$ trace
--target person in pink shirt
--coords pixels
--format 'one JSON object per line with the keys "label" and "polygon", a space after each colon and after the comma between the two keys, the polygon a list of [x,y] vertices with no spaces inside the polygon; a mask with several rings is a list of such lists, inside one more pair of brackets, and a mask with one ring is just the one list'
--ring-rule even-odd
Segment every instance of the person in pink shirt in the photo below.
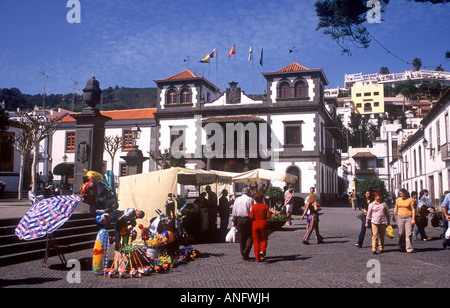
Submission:
{"label": "person in pink shirt", "polygon": [[382,194],[379,192],[374,192],[375,201],[369,205],[366,220],[366,228],[369,227],[369,220],[372,224],[372,234],[373,232],[372,241],[372,251],[375,255],[377,252],[377,240],[378,242],[378,248],[380,253],[382,253],[384,249],[384,242],[386,226],[390,224],[390,220],[389,211],[386,203],[382,201]]}

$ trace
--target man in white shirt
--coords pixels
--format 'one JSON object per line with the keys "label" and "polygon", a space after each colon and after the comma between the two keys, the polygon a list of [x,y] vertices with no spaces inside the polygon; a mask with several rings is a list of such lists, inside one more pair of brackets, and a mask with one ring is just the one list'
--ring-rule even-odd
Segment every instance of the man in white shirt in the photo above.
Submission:
{"label": "man in white shirt", "polygon": [[249,254],[253,245],[252,230],[252,221],[249,216],[254,200],[249,195],[250,191],[248,187],[245,187],[242,192],[242,196],[237,198],[234,203],[232,215],[232,221],[233,225],[237,228],[239,234],[240,240],[240,252],[243,260],[250,260]]}

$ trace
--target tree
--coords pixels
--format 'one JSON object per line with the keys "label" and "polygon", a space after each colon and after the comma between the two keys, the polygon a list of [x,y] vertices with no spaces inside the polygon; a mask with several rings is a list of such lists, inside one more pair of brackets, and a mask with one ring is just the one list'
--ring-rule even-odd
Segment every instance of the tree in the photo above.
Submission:
{"label": "tree", "polygon": [[[367,29],[363,24],[367,21],[367,11],[372,8],[367,7],[367,0],[323,0],[315,2],[316,13],[319,18],[319,22],[317,26],[316,31],[324,29],[324,34],[329,35],[342,49],[344,53],[350,54],[350,50],[342,45],[347,41],[351,42],[356,48],[368,48],[371,42],[370,34]],[[385,6],[389,3],[389,0],[381,0],[381,11],[383,11]]]}
{"label": "tree", "polygon": [[[333,41],[335,41],[342,50],[342,52],[351,55],[350,50],[342,45],[348,41],[358,48],[368,48],[372,40],[372,36],[364,25],[367,21],[367,13],[372,10],[373,2],[380,3],[380,13],[385,11],[390,1],[388,0],[371,1],[365,0],[321,0],[315,2],[316,14],[319,18],[319,22],[316,29],[317,31],[323,29],[325,35],[329,35]],[[445,4],[449,0],[413,0],[416,2],[436,4],[440,3]]]}
{"label": "tree", "polygon": [[385,66],[384,66],[380,68],[380,74],[382,75],[386,75],[390,74],[389,68]]}
{"label": "tree", "polygon": [[415,58],[412,63],[413,67],[416,71],[419,71],[422,66],[422,62],[420,58]]}
{"label": "tree", "polygon": [[369,119],[369,117],[356,113],[352,113],[350,119],[348,127],[348,134],[349,146],[356,147],[364,147],[372,145],[372,140]]}
{"label": "tree", "polygon": [[155,163],[162,169],[168,169],[172,167],[185,167],[186,160],[185,160],[184,156],[177,158],[172,154],[171,149],[166,149],[165,148],[164,153],[159,153],[161,152],[156,153],[153,151],[148,152]]}
{"label": "tree", "polygon": [[111,170],[114,175],[114,159],[116,154],[119,149],[123,148],[123,137],[117,135],[115,136],[105,136],[104,139],[105,150],[107,151],[111,158]]}
{"label": "tree", "polygon": [[25,162],[25,158],[31,151],[34,147],[34,156],[32,168],[33,182],[32,191],[36,192],[38,184],[36,180],[37,166],[39,155],[39,148],[40,142],[49,137],[52,136],[61,123],[59,119],[49,119],[46,114],[42,112],[36,107],[32,113],[20,112],[19,115],[19,121],[22,125],[22,129],[16,136],[15,148],[21,156],[21,163],[19,181],[19,194],[18,198],[22,200],[22,191]]}
{"label": "tree", "polygon": [[384,182],[377,178],[368,178],[358,183],[357,187],[357,191],[360,195],[364,194],[368,190],[372,192],[379,192],[381,193],[383,198],[385,198],[389,195]]}
{"label": "tree", "polygon": [[69,176],[73,174],[73,166],[69,165],[71,164],[64,163],[60,163],[54,167],[53,172],[54,175],[58,175],[62,177],[61,182],[61,188],[64,189],[68,188],[68,176]]}

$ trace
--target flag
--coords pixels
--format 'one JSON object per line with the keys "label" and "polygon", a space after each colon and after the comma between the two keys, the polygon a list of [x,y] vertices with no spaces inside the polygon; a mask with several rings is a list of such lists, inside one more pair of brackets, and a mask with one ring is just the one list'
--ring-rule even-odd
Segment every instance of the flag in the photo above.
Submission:
{"label": "flag", "polygon": [[205,56],[206,57],[201,60],[198,62],[205,63],[210,63],[210,54],[208,54]]}
{"label": "flag", "polygon": [[262,67],[263,67],[263,47],[261,50],[260,62],[259,62]]}
{"label": "flag", "polygon": [[218,53],[218,49],[216,46],[216,48],[212,50],[210,54],[209,53],[210,58],[216,58]]}
{"label": "flag", "polygon": [[251,45],[249,50],[248,61],[249,63],[252,59],[253,49],[253,46]]}
{"label": "flag", "polygon": [[235,44],[234,44],[229,54],[229,58],[233,55],[235,55],[236,51]]}

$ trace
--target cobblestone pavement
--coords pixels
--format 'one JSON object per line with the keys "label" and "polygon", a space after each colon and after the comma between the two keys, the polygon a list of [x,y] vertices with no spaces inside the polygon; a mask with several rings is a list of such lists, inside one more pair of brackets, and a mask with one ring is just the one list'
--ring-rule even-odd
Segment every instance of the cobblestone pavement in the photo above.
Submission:
{"label": "cobblestone pavement", "polygon": [[[442,250],[442,240],[438,238],[443,229],[427,227],[428,235],[435,238],[431,241],[425,242],[417,240],[413,242],[415,253],[401,253],[397,244],[398,238],[392,240],[386,239],[385,253],[373,255],[371,251],[371,231],[367,231],[363,248],[359,249],[355,246],[361,223],[355,216],[359,213],[347,208],[324,208],[320,220],[320,231],[325,240],[325,244],[318,244],[313,235],[309,247],[300,243],[305,232],[306,222],[300,220],[300,216],[294,216],[294,226],[285,226],[279,231],[270,233],[267,255],[267,262],[261,263],[241,260],[237,243],[214,243],[193,245],[202,253],[196,260],[174,268],[166,272],[136,279],[111,279],[94,275],[91,271],[92,249],[66,254],[66,260],[75,259],[81,263],[81,276],[80,283],[69,283],[67,278],[71,270],[60,265],[58,257],[49,258],[48,268],[42,268],[42,260],[38,260],[4,267],[0,267],[0,287],[11,288],[37,287],[42,288],[95,288],[99,287],[110,288],[251,288],[342,288],[355,287],[360,288],[421,287],[430,288],[450,286],[450,249]],[[381,270],[378,283],[370,279],[377,268]]]}

